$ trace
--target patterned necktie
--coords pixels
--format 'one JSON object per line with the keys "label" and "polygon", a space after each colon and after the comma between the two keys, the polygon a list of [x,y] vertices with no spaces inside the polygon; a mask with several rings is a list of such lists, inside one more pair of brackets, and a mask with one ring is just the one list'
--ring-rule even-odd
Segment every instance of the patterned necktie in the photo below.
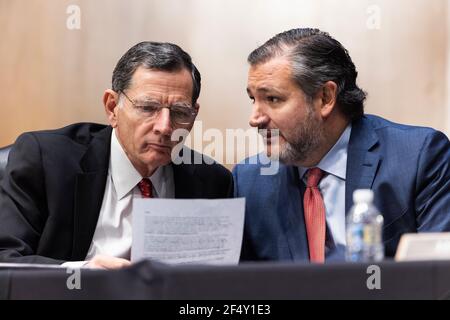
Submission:
{"label": "patterned necktie", "polygon": [[319,263],[323,263],[325,259],[325,239],[326,231],[325,208],[322,196],[319,190],[318,185],[324,173],[321,169],[317,168],[308,169],[307,176],[307,187],[304,196],[304,214],[307,233],[308,243],[311,262]]}
{"label": "patterned necktie", "polygon": [[147,178],[143,178],[138,184],[138,186],[141,192],[143,198],[152,198],[152,185],[151,181]]}

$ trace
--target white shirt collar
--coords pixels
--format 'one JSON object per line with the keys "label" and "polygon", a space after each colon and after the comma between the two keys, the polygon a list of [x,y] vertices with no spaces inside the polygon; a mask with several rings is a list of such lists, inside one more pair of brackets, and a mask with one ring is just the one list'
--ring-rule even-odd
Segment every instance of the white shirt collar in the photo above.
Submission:
{"label": "white shirt collar", "polygon": [[[117,139],[115,130],[113,128],[111,140],[111,152],[109,168],[115,190],[117,195],[117,199],[120,200],[135,188],[136,186],[143,178],[130,161],[122,147]],[[173,197],[173,173],[171,165],[168,165],[159,167],[149,178],[152,182],[154,191],[156,191],[156,197],[161,198],[159,197],[169,198]]]}
{"label": "white shirt collar", "polygon": [[[343,180],[347,179],[346,178],[347,154],[348,145],[350,139],[351,129],[352,129],[351,124],[349,124],[333,147],[329,151],[322,159],[316,167]],[[299,167],[299,172],[301,180],[304,175],[309,168]]]}

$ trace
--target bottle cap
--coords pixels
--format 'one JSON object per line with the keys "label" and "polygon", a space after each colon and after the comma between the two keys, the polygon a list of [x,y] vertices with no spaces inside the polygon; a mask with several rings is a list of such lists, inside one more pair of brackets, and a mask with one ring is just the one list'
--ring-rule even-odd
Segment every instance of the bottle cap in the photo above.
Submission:
{"label": "bottle cap", "polygon": [[357,189],[359,190],[355,190],[353,194],[353,199],[354,203],[371,203],[373,202],[374,194],[372,190],[368,189]]}

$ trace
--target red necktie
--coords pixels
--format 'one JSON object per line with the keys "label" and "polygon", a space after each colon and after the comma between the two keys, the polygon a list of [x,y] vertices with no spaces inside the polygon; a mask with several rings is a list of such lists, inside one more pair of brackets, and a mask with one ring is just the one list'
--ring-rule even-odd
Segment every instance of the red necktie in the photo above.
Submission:
{"label": "red necktie", "polygon": [[326,231],[325,210],[324,202],[318,187],[319,182],[323,176],[323,171],[318,168],[313,168],[308,170],[307,175],[307,187],[304,196],[304,214],[307,233],[308,243],[311,262],[319,263],[323,263],[325,259],[325,235]]}
{"label": "red necktie", "polygon": [[138,184],[138,186],[141,192],[143,198],[152,198],[152,185],[151,181],[147,178],[143,178]]}

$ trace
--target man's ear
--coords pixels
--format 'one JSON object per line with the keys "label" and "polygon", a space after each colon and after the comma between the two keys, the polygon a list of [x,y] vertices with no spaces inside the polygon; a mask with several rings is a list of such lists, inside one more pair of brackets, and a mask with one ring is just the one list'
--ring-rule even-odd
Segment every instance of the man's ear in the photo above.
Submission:
{"label": "man's ear", "polygon": [[117,125],[117,113],[119,106],[119,94],[114,91],[111,89],[107,89],[104,93],[103,98],[103,102],[106,114],[109,122],[114,129]]}
{"label": "man's ear", "polygon": [[328,118],[334,109],[336,105],[337,95],[337,85],[335,82],[331,81],[327,81],[322,87],[322,88],[323,89],[319,90],[320,108],[321,117],[325,119]]}

